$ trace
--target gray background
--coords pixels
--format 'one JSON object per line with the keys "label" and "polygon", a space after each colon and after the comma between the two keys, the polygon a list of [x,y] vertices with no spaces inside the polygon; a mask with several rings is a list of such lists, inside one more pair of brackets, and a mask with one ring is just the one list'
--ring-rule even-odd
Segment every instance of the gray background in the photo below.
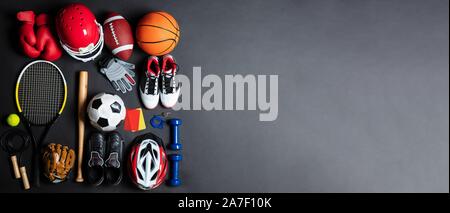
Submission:
{"label": "gray background", "polygon": [[[192,77],[192,66],[201,66],[203,75],[214,74],[222,76],[226,74],[279,75],[279,117],[274,122],[258,122],[258,111],[179,111],[172,114],[183,119],[182,136],[184,146],[182,168],[183,186],[176,188],[161,186],[155,192],[449,192],[449,5],[447,0],[336,1],[268,1],[249,0],[243,1],[209,1],[205,0],[189,1],[108,1],[90,1],[86,3],[102,22],[108,10],[118,11],[128,18],[133,26],[142,15],[151,10],[166,10],[175,16],[182,29],[181,42],[173,53],[185,74]],[[18,73],[30,61],[18,51],[16,11],[29,9],[54,14],[67,1],[1,1],[0,42],[2,63],[1,80],[1,117],[15,111],[13,89]],[[90,75],[89,97],[103,91],[114,92],[109,84],[97,70],[94,63],[81,63],[65,55],[57,63],[63,71],[69,84],[69,100],[66,110],[49,135],[47,142],[59,142],[75,147],[76,71],[89,69]],[[140,192],[127,181],[116,187],[103,186],[95,188],[85,184],[78,184],[71,181],[57,185],[44,184],[32,192]],[[20,184],[11,178],[8,158],[0,152],[0,192],[22,192]],[[168,142],[168,127],[161,131],[152,129],[148,123],[152,115],[166,110],[145,110],[147,130],[161,136]],[[136,89],[132,94],[121,95],[127,107],[141,107]],[[131,60],[141,67],[146,57],[137,47]],[[127,144],[140,133],[124,133]],[[8,128],[2,123],[1,133]]]}

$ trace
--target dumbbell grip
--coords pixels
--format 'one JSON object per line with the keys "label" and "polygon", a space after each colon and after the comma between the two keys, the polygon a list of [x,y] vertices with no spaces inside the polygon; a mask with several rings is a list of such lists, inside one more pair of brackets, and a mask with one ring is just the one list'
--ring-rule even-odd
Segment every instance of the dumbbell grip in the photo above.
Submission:
{"label": "dumbbell grip", "polygon": [[169,149],[172,150],[180,150],[182,149],[182,145],[180,141],[180,126],[182,123],[180,119],[172,119],[168,121],[171,127],[171,142],[168,146]]}
{"label": "dumbbell grip", "polygon": [[172,161],[172,166],[171,179],[178,179],[179,175],[179,161]]}
{"label": "dumbbell grip", "polygon": [[172,126],[172,144],[180,144],[179,141],[179,127],[177,126]]}

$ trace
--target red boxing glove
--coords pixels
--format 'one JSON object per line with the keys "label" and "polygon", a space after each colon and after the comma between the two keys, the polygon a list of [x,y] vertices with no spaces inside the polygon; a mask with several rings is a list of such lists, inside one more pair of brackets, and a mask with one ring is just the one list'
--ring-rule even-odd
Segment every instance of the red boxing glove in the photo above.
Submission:
{"label": "red boxing glove", "polygon": [[50,20],[48,15],[46,14],[41,14],[36,17],[37,32],[36,35],[37,35],[36,48],[40,51],[42,52],[41,57],[42,58],[49,61],[54,61],[60,58],[62,54],[62,51],[57,41],[53,35],[52,34],[49,27]]}
{"label": "red boxing glove", "polygon": [[34,25],[35,15],[33,11],[22,11],[17,13],[17,19],[22,22],[22,25],[19,30],[20,44],[23,51],[28,57],[32,58],[36,58],[40,55],[40,51],[38,50],[34,47],[36,43],[36,37],[33,29]]}

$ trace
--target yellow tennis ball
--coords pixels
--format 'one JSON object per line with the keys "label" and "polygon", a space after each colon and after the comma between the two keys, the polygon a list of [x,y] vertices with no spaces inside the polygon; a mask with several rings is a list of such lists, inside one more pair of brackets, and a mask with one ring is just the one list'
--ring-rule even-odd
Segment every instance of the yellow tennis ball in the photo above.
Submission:
{"label": "yellow tennis ball", "polygon": [[12,127],[13,127],[17,126],[20,122],[20,117],[16,114],[10,114],[7,118],[7,124]]}

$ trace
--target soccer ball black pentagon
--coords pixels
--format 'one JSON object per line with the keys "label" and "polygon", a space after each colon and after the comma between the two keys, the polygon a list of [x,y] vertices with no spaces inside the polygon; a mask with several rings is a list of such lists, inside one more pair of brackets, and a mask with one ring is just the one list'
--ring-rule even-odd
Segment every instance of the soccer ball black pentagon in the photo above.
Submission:
{"label": "soccer ball black pentagon", "polygon": [[122,122],[125,119],[126,111],[124,104],[122,100],[118,95],[105,93],[100,93],[93,97],[89,103],[87,109],[88,115],[90,122],[93,126],[99,130],[104,131],[112,131],[116,129]]}

